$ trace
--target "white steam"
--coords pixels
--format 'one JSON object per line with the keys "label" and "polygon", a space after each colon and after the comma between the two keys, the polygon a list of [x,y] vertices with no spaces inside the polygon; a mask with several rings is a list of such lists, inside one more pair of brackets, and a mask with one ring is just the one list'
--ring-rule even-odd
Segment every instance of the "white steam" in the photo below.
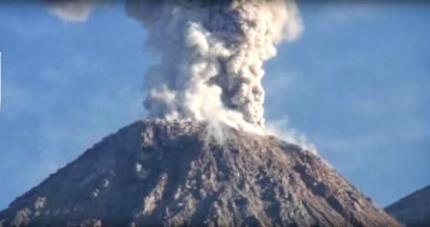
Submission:
{"label": "white steam", "polygon": [[315,145],[309,142],[307,137],[301,133],[290,127],[288,118],[285,117],[280,119],[269,122],[267,126],[267,133],[281,138],[285,141],[298,145],[302,148],[316,154],[318,153]]}
{"label": "white steam", "polygon": [[[283,41],[294,40],[300,35],[302,28],[296,4],[292,1],[280,0],[220,0],[216,1],[204,0],[127,0],[127,13],[144,24],[149,34],[148,45],[160,54],[160,62],[147,72],[145,84],[146,97],[144,103],[150,117],[165,119],[179,119],[205,121],[222,136],[222,125],[227,125],[237,129],[260,133],[266,133],[263,104],[265,95],[262,85],[262,79],[265,73],[263,67],[265,62],[276,55],[276,45]],[[44,0],[49,2],[54,13],[65,19],[77,21],[86,19],[94,3],[100,0]]]}
{"label": "white steam", "polygon": [[[293,2],[279,0],[269,1],[221,1],[217,4],[198,1],[183,1],[154,4],[144,1],[129,5],[129,14],[142,21],[149,30],[149,46],[156,49],[161,56],[160,63],[152,67],[147,74],[145,83],[147,95],[144,103],[151,117],[170,119],[188,119],[222,123],[238,129],[256,132],[264,132],[264,90],[262,86],[262,79],[264,75],[263,65],[265,61],[276,55],[276,45],[281,41],[294,39],[300,34],[301,28],[296,6]],[[157,12],[152,15],[150,11]]]}

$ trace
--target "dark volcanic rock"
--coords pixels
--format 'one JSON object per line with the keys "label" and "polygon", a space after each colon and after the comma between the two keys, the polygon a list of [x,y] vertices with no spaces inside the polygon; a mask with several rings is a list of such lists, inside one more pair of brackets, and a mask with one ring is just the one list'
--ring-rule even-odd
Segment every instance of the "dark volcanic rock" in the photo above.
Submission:
{"label": "dark volcanic rock", "polygon": [[386,211],[398,220],[403,223],[407,226],[422,227],[426,227],[430,226],[430,186],[428,186],[415,192],[405,197],[394,203],[386,208]]}
{"label": "dark volcanic rock", "polygon": [[77,159],[10,204],[9,208],[0,213],[0,221],[4,226],[17,225],[44,226],[112,226],[171,225],[252,226],[398,226],[398,223],[383,211],[375,207],[370,200],[362,194],[315,154],[270,136],[258,136],[242,132],[231,130],[224,134],[227,138],[223,145],[216,144],[208,134],[203,124],[192,122],[143,121],[135,123],[104,139]]}

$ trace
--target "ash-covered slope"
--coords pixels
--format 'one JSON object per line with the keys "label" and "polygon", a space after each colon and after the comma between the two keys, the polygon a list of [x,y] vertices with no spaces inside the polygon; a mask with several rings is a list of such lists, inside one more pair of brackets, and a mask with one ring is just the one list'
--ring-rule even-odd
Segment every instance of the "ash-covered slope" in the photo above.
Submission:
{"label": "ash-covered slope", "polygon": [[143,121],[133,124],[106,138],[87,151],[76,160],[52,175],[42,183],[11,203],[9,208],[0,213],[0,222],[5,226],[15,225],[48,226],[109,226],[172,225],[251,226],[398,226],[397,222],[380,209],[314,154],[270,136],[258,136],[232,130],[228,134],[225,144],[221,146],[208,137],[204,125],[196,122],[183,122]]}
{"label": "ash-covered slope", "polygon": [[408,226],[419,226],[426,227],[430,226],[430,186],[427,186],[405,197],[394,203],[386,208],[386,211],[398,220]]}

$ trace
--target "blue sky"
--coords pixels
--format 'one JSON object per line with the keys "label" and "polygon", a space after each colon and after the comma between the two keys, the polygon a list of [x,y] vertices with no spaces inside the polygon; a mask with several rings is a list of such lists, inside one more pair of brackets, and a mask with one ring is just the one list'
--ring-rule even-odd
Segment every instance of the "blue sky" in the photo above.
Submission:
{"label": "blue sky", "polygon": [[[352,4],[348,3],[314,4],[299,4],[306,31],[297,42],[280,45],[278,56],[266,64],[267,73],[264,83],[267,91],[266,116],[269,122],[286,122],[284,128],[293,128],[304,135],[319,148],[319,153],[343,175],[380,205],[384,206],[413,191],[430,183],[430,30],[427,25],[430,20],[430,5],[421,3],[407,4]],[[0,209],[6,207],[13,199],[39,183],[50,174],[74,159],[86,149],[105,136],[146,115],[141,103],[144,72],[157,58],[144,47],[146,31],[140,24],[125,16],[121,5],[99,7],[85,23],[67,23],[53,16],[41,5],[8,4],[0,6],[0,50],[2,54],[2,105],[0,111]]]}

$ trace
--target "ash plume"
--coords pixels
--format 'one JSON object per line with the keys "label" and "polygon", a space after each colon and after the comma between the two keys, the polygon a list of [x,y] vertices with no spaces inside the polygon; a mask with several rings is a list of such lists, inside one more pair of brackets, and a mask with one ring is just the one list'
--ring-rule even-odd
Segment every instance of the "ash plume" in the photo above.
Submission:
{"label": "ash plume", "polygon": [[144,104],[152,117],[158,117],[170,119],[191,119],[212,122],[220,122],[236,128],[254,131],[264,130],[264,90],[262,86],[262,79],[264,75],[263,65],[265,61],[276,55],[276,46],[279,42],[297,37],[301,29],[296,7],[293,2],[279,1],[215,1],[166,1],[155,4],[151,1],[130,1],[128,5],[128,14],[141,21],[149,30],[149,37],[148,44],[161,54],[160,63],[152,67],[146,75],[146,85],[147,96]]}
{"label": "ash plume", "polygon": [[[128,15],[142,22],[148,30],[148,46],[161,55],[159,63],[151,67],[145,77],[145,88],[146,96],[144,104],[151,118],[195,120],[208,122],[213,125],[227,125],[237,129],[261,133],[265,132],[264,110],[263,106],[265,93],[262,84],[264,62],[276,55],[276,45],[285,40],[292,40],[298,37],[301,31],[301,24],[296,5],[293,1],[277,0],[223,0],[219,1],[203,0],[181,0],[177,1],[169,0],[160,1],[144,0],[129,0],[126,4],[126,10]],[[83,2],[98,2],[95,0]]]}

